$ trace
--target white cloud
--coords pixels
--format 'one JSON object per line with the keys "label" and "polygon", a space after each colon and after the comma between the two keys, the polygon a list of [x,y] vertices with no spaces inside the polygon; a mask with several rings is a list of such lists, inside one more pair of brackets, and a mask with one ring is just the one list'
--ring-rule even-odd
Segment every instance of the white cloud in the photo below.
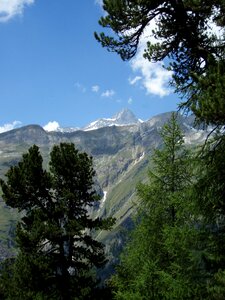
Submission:
{"label": "white cloud", "polygon": [[50,131],[57,131],[60,127],[59,123],[57,121],[53,121],[51,122],[50,120],[50,122],[46,124],[43,128],[44,128],[44,130],[49,132]]}
{"label": "white cloud", "polygon": [[17,127],[23,123],[19,121],[13,121],[12,123],[8,123],[3,125],[4,126],[0,126],[0,133],[6,132],[16,128]]}
{"label": "white cloud", "polygon": [[140,76],[136,76],[132,79],[133,78],[129,78],[128,80],[131,85],[135,85],[136,83],[142,79],[142,77]]}
{"label": "white cloud", "polygon": [[25,6],[33,4],[35,0],[0,0],[0,22],[6,22],[12,18],[17,15],[22,15],[24,10]]}
{"label": "white cloud", "polygon": [[168,71],[163,68],[163,63],[161,62],[152,63],[143,57],[144,50],[146,46],[147,41],[151,41],[153,44],[161,40],[156,40],[151,31],[156,28],[156,21],[152,20],[150,24],[145,30],[141,38],[137,54],[131,62],[131,67],[133,72],[137,74],[133,79],[129,79],[129,84],[134,84],[139,81],[146,90],[147,94],[151,94],[156,95],[162,97],[168,95],[171,91],[169,87],[169,82],[172,76],[172,72]]}
{"label": "white cloud", "polygon": [[99,91],[100,87],[98,85],[94,85],[93,87],[92,85],[92,91],[97,93]]}
{"label": "white cloud", "polygon": [[130,97],[128,100],[128,104],[130,104],[130,106],[133,102],[133,99]]}
{"label": "white cloud", "polygon": [[133,71],[136,72],[140,72],[142,76],[142,78],[141,83],[146,90],[147,94],[151,94],[156,95],[162,97],[168,95],[171,91],[168,84],[171,78],[172,74],[173,73],[168,71],[163,68],[163,63],[161,62],[152,63],[146,60],[143,56],[141,52],[139,52],[136,57],[132,60],[131,65]]}
{"label": "white cloud", "polygon": [[103,97],[108,97],[106,98],[111,97],[114,95],[115,95],[115,91],[111,89],[112,90],[107,90],[100,95]]}

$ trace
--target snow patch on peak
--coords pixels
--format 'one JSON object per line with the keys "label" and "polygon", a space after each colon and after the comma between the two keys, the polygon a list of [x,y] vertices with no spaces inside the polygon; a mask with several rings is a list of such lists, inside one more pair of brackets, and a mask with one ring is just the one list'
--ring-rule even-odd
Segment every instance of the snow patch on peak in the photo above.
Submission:
{"label": "snow patch on peak", "polygon": [[114,119],[119,123],[124,124],[134,124],[139,122],[138,120],[131,110],[127,109],[123,109],[122,111],[116,114],[113,118]]}
{"label": "snow patch on peak", "polygon": [[90,123],[90,124],[83,128],[84,131],[88,131],[93,130],[104,127],[115,126],[121,126],[132,125],[137,124],[141,122],[129,109],[124,109],[111,118],[102,118]]}

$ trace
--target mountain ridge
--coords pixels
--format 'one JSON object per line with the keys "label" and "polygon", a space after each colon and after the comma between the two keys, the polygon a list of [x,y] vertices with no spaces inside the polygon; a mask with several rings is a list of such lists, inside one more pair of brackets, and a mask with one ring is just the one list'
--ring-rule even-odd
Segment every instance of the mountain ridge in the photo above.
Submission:
{"label": "mountain ridge", "polygon": [[[87,152],[93,159],[94,168],[96,171],[96,182],[102,196],[104,195],[101,202],[95,211],[93,211],[94,216],[111,216],[116,217],[117,222],[111,234],[103,232],[99,233],[99,239],[106,242],[110,249],[114,247],[114,243],[118,243],[120,228],[130,226],[130,217],[133,211],[133,203],[138,201],[136,193],[136,188],[137,182],[146,181],[150,158],[154,150],[162,146],[162,141],[160,135],[160,131],[163,125],[171,117],[171,112],[156,115],[145,122],[138,122],[121,126],[114,125],[103,127],[93,130],[77,130],[73,132],[48,132],[38,125],[29,125],[6,132],[0,134],[0,177],[4,178],[5,174],[10,167],[17,164],[21,160],[22,154],[26,152],[34,143],[39,146],[43,159],[44,168],[48,168],[49,154],[53,146],[62,142],[74,143],[77,149]],[[193,123],[189,117],[178,115],[178,121],[184,133],[188,146],[198,143],[201,143],[207,134],[205,131],[194,129]],[[6,211],[2,203],[2,211]],[[6,231],[10,229],[10,221]],[[7,237],[4,242],[7,244]]]}
{"label": "mountain ridge", "polygon": [[99,129],[99,128],[109,126],[121,126],[132,125],[140,123],[140,122],[131,110],[127,109],[123,109],[123,110],[114,115],[112,118],[102,118],[92,122],[83,128],[84,131]]}
{"label": "mountain ridge", "polygon": [[[1,131],[0,135],[5,133],[6,137],[8,132],[15,132],[19,130],[30,130],[31,132],[37,130],[44,131],[47,133],[61,133],[66,134],[73,133],[79,131],[89,131],[98,129],[106,127],[118,126],[119,127],[137,125],[147,122],[150,126],[154,126],[155,123],[161,126],[172,112],[166,112],[155,115],[145,121],[137,118],[133,112],[130,109],[126,108],[120,111],[114,115],[110,118],[100,118],[92,122],[81,128],[72,126],[66,127],[59,127],[53,130],[47,130],[42,126],[38,124],[31,124],[19,127],[2,132]],[[194,121],[193,116],[184,117],[188,126],[193,127]],[[182,115],[178,114],[178,117],[183,117]]]}
{"label": "mountain ridge", "polygon": [[142,120],[138,119],[130,109],[126,108],[125,108],[110,118],[100,118],[94,121],[81,128],[71,126],[69,127],[59,127],[55,130],[45,130],[48,132],[58,132],[67,133],[76,131],[80,130],[85,131],[95,130],[103,127],[112,126],[123,126],[137,124],[143,122]]}

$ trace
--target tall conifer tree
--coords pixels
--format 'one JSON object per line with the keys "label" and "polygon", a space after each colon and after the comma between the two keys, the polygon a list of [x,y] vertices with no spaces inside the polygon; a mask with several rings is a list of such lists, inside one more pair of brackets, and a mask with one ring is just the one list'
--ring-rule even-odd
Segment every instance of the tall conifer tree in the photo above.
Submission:
{"label": "tall conifer tree", "polygon": [[191,216],[191,199],[187,196],[191,181],[191,163],[189,154],[184,145],[183,135],[177,123],[175,114],[174,113],[168,123],[164,126],[161,132],[163,143],[162,149],[156,150],[152,158],[153,166],[149,173],[149,183],[138,185],[138,194],[140,198],[139,212],[137,218],[138,222],[136,228],[132,234],[130,239],[122,254],[121,263],[117,270],[119,272],[112,278],[112,284],[115,289],[115,299],[200,299],[204,293],[201,284],[201,277],[203,270],[194,260],[198,260],[193,253],[196,248],[198,233],[195,227],[195,223]]}
{"label": "tall conifer tree", "polygon": [[105,258],[103,245],[93,238],[91,232],[97,229],[109,229],[111,220],[91,219],[89,209],[100,199],[93,185],[95,173],[92,166],[92,159],[86,154],[78,151],[73,144],[62,144],[53,147],[50,156],[50,171],[45,171],[42,166],[42,158],[38,147],[34,145],[16,166],[10,168],[6,175],[7,181],[1,181],[3,197],[7,205],[18,209],[22,215],[21,221],[17,224],[16,236],[19,252],[13,263],[8,263],[9,276],[3,275],[1,283],[6,299],[84,299],[95,298],[91,296],[96,284],[96,279],[92,269],[104,266]]}

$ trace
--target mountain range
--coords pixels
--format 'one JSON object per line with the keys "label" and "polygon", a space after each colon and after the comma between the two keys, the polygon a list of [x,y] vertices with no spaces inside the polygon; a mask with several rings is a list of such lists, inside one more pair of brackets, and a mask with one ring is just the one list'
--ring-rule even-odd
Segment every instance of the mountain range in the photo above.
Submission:
{"label": "mountain range", "polygon": [[[171,112],[160,114],[144,122],[139,120],[132,112],[126,109],[120,112],[110,119],[100,119],[79,130],[47,132],[39,125],[29,125],[0,134],[0,177],[3,178],[9,167],[18,163],[23,153],[27,151],[29,147],[35,144],[39,146],[44,160],[44,165],[47,166],[49,158],[49,154],[53,145],[62,142],[73,142],[79,150],[84,151],[93,157],[94,167],[96,171],[96,185],[102,197],[100,204],[92,213],[95,216],[112,216],[116,218],[116,224],[114,228],[110,233],[104,232],[98,232],[98,239],[106,243],[107,249],[111,249],[110,253],[117,252],[122,243],[121,232],[121,228],[128,228],[132,226],[131,217],[133,211],[134,203],[138,201],[136,194],[135,188],[138,182],[146,180],[148,170],[151,156],[154,150],[160,147],[162,143],[159,133],[163,125],[171,117]],[[0,210],[0,216],[4,221],[0,226],[0,243],[2,251],[4,257],[13,244],[13,227],[18,216],[15,212],[8,208],[1,201]],[[178,121],[185,136],[185,141],[187,145],[191,145],[202,142],[205,138],[208,132],[194,128],[194,120],[192,116],[185,117],[178,114]]]}
{"label": "mountain range", "polygon": [[95,121],[94,121],[82,128],[74,127],[59,127],[55,130],[51,130],[51,131],[67,133],[69,132],[73,132],[79,130],[87,131],[92,130],[98,129],[103,127],[114,126],[119,126],[132,125],[137,124],[143,122],[142,120],[138,119],[137,118],[133,113],[133,112],[128,109],[124,109],[118,113],[111,118],[101,118]]}

